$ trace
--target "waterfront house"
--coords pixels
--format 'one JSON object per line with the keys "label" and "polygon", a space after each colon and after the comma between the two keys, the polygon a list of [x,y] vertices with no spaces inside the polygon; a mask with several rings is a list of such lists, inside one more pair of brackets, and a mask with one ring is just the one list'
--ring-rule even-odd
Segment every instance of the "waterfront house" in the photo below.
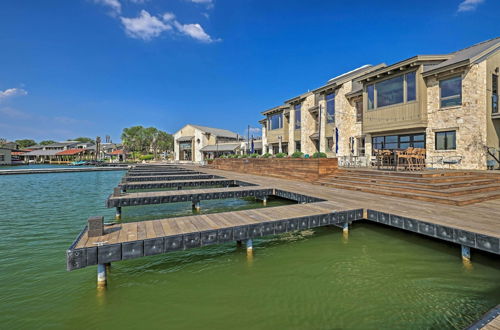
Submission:
{"label": "waterfront house", "polygon": [[241,147],[242,137],[235,133],[228,130],[197,125],[187,124],[174,134],[174,156],[176,161],[190,161],[199,162],[204,160],[208,157],[218,157],[224,154],[237,153]]}
{"label": "waterfront house", "polygon": [[348,158],[356,157],[358,164],[368,166],[374,164],[375,153],[382,150],[393,152],[416,148],[423,150],[426,166],[434,168],[483,169],[498,167],[500,143],[500,113],[498,109],[498,87],[500,60],[500,38],[495,38],[449,54],[429,55],[417,55],[390,65],[364,66],[330,80],[326,85],[288,100],[283,105],[261,112],[266,118],[260,121],[262,129],[263,152],[292,154],[296,150],[310,155],[318,151],[324,152],[330,157]]}
{"label": "waterfront house", "polygon": [[11,149],[7,148],[0,147],[0,165],[11,165],[12,160],[11,159]]}

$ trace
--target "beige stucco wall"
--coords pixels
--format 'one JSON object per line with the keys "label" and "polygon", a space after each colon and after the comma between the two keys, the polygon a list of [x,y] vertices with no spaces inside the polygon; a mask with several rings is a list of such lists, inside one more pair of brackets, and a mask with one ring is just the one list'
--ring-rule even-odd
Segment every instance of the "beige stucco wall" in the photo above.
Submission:
{"label": "beige stucco wall", "polygon": [[[440,92],[438,79],[433,76],[427,78],[427,106],[428,126],[426,132],[427,166],[431,165],[432,157],[439,157],[462,156],[461,164],[451,166],[451,168],[462,169],[486,169],[486,154],[485,149],[487,137],[487,119],[490,115],[486,105],[486,60],[478,64],[474,64],[462,73],[462,105],[440,109]],[[456,150],[435,150],[435,131],[456,130]],[[434,165],[434,167],[450,167],[447,165]]]}

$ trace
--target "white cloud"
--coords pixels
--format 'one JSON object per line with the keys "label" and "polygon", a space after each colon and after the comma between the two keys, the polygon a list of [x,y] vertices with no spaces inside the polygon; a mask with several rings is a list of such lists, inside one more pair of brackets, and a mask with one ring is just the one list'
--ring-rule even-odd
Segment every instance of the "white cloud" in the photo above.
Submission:
{"label": "white cloud", "polygon": [[175,15],[174,14],[170,12],[166,12],[162,17],[164,21],[169,22],[175,19]]}
{"label": "white cloud", "polygon": [[137,4],[141,4],[146,2],[147,1],[149,0],[128,0],[131,2]]}
{"label": "white cloud", "polygon": [[5,99],[17,96],[23,96],[28,94],[27,91],[21,88],[9,88],[11,89],[7,89],[4,91],[0,91],[0,101]]}
{"label": "white cloud", "polygon": [[159,36],[162,32],[173,29],[170,24],[166,24],[156,17],[150,15],[146,10],[142,10],[139,16],[135,18],[130,18],[120,17],[121,22],[124,26],[126,34],[133,38],[141,39],[147,41]]}
{"label": "white cloud", "polygon": [[480,4],[484,2],[484,0],[464,0],[459,4],[457,12],[461,12],[474,11],[477,7]]}
{"label": "white cloud", "polygon": [[117,15],[121,13],[121,3],[117,0],[94,0],[95,3],[100,4],[106,6],[110,8],[113,15]]}
{"label": "white cloud", "polygon": [[214,1],[212,0],[185,0],[187,1],[198,4],[202,5],[206,5],[206,7],[210,9],[214,7]]}
{"label": "white cloud", "polygon": [[193,38],[203,42],[209,43],[217,41],[221,41],[219,39],[215,40],[209,35],[206,33],[200,24],[182,24],[176,21],[175,20],[174,25],[178,31]]}

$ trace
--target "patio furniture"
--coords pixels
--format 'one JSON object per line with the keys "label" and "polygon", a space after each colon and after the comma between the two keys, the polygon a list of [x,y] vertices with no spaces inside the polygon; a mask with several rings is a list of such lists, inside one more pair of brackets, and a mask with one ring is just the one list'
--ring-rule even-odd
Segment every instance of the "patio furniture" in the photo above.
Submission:
{"label": "patio furniture", "polygon": [[425,167],[425,163],[426,149],[422,148],[414,148],[413,151],[412,161],[413,165],[412,169],[415,170],[423,170]]}
{"label": "patio furniture", "polygon": [[397,154],[396,161],[396,170],[398,170],[400,165],[402,165],[406,167],[406,169],[411,170],[413,165],[413,160],[412,162],[413,154],[413,149],[414,148],[410,147],[408,149],[396,151],[396,156]]}
{"label": "patio furniture", "polygon": [[447,163],[449,169],[450,167],[451,169],[451,165],[457,165],[461,163],[463,157],[458,155],[456,156],[449,156],[444,158],[443,160],[443,164],[446,165]]}

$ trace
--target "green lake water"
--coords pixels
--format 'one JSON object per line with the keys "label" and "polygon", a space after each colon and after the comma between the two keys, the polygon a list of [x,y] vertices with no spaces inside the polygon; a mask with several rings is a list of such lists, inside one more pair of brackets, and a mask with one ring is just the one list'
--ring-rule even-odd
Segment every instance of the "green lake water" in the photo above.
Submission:
{"label": "green lake water", "polygon": [[[254,241],[254,258],[247,258],[245,250],[232,243],[113,263],[106,291],[96,291],[96,266],[70,272],[65,271],[65,252],[84,225],[88,216],[104,215],[107,221],[113,220],[114,210],[105,208],[105,200],[119,181],[124,172],[92,172],[0,176],[0,329],[318,329],[459,329],[465,327],[500,302],[500,261],[498,257],[473,250],[473,269],[465,268],[461,263],[458,246],[370,223],[354,223],[346,240],[339,228],[322,228],[267,238]],[[134,221],[166,216],[193,214],[189,203],[123,209],[124,221]],[[260,206],[252,200],[202,201],[204,213]],[[270,205],[281,205],[281,201],[272,201]]]}

